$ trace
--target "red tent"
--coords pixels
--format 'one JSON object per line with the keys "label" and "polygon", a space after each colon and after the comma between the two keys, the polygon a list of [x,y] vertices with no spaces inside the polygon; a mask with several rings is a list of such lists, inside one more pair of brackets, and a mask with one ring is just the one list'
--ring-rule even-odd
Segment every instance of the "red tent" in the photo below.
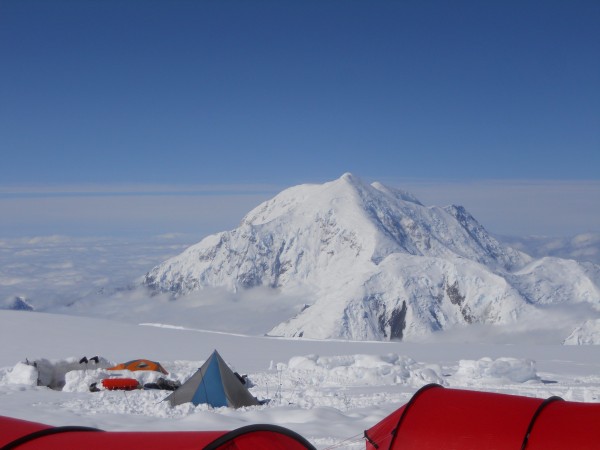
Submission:
{"label": "red tent", "polygon": [[88,450],[125,449],[158,450],[172,449],[177,450],[249,450],[254,449],[277,450],[315,450],[314,446],[301,436],[289,429],[272,425],[251,425],[231,431],[164,432],[106,432],[95,428],[79,427],[56,427],[0,416],[0,449],[5,450],[44,450],[48,449],[77,450],[84,449]]}
{"label": "red tent", "polygon": [[600,449],[600,404],[568,402],[554,396],[546,400],[527,397],[453,389],[445,389],[438,385],[427,385],[418,391],[408,403],[365,432],[366,450],[440,450],[478,450],[482,448],[489,450],[533,450]]}

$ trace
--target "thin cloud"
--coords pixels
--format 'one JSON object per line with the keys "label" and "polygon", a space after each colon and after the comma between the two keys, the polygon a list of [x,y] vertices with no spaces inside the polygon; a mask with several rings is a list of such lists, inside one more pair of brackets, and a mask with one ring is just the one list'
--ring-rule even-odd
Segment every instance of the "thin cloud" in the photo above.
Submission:
{"label": "thin cloud", "polygon": [[142,195],[64,196],[10,198],[0,198],[0,236],[59,234],[82,236],[149,236],[168,233],[195,233],[198,237],[237,226],[245,213],[270,197],[272,195],[257,194],[179,195]]}
{"label": "thin cloud", "polygon": [[594,180],[585,181],[527,180],[497,180],[461,182],[440,182],[424,180],[396,180],[389,184],[411,191],[425,204],[442,206],[450,204],[460,204],[473,214],[476,219],[491,232],[504,235],[525,235],[570,236],[587,232],[600,232],[600,181]]}
{"label": "thin cloud", "polygon": [[[0,237],[29,235],[124,236],[150,236],[174,233],[194,234],[198,239],[207,235],[236,227],[247,212],[284,189],[270,185],[136,185],[102,185],[0,186]],[[584,232],[600,232],[600,181],[509,180],[445,181],[404,179],[378,179],[386,184],[411,191],[426,205],[444,206],[450,204],[464,205],[484,227],[494,234],[520,236],[534,235],[553,236],[573,236]]]}
{"label": "thin cloud", "polygon": [[529,309],[520,317],[517,322],[503,325],[481,324],[473,324],[466,326],[458,326],[452,329],[435,333],[419,341],[432,343],[450,342],[459,343],[491,343],[517,345],[527,342],[531,344],[546,344],[551,343],[560,344],[579,326],[587,320],[599,318],[599,312],[594,306],[588,303],[583,302],[564,305],[539,305],[535,308]]}
{"label": "thin cloud", "polygon": [[213,184],[209,185],[169,184],[76,184],[54,185],[0,185],[0,196],[7,198],[34,197],[89,196],[111,196],[122,195],[126,196],[187,195],[254,195],[264,193],[275,193],[282,189],[281,187],[267,184]]}

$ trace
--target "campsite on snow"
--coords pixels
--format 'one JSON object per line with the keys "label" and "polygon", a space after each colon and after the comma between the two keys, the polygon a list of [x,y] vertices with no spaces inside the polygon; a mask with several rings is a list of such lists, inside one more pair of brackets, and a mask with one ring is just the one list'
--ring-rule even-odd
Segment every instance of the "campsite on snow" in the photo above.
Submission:
{"label": "campsite on snow", "polygon": [[[423,441],[420,425],[440,420],[439,434],[428,434],[430,449],[456,435],[457,428],[480,429],[522,445],[524,434],[538,408],[547,409],[531,432],[527,448],[548,448],[549,440],[560,447],[567,432],[559,426],[565,410],[581,430],[581,448],[600,437],[587,422],[600,414],[592,405],[600,401],[600,360],[593,345],[600,343],[600,266],[592,262],[554,257],[534,257],[499,242],[465,208],[426,206],[410,193],[345,174],[332,182],[291,187],[247,213],[237,228],[211,235],[191,246],[173,242],[111,244],[56,237],[45,242],[5,241],[0,249],[4,277],[15,281],[1,284],[4,309],[0,311],[0,415],[51,426],[82,426],[110,431],[99,442],[110,442],[113,431],[138,433],[195,431],[202,445],[234,438],[224,432],[243,428],[251,441],[265,432],[273,442],[280,438],[285,448],[375,448]],[[454,401],[464,406],[462,419],[452,427],[442,427],[444,412],[436,419],[423,413],[439,402],[441,409]],[[406,409],[406,436],[389,437]],[[518,410],[524,414],[501,415],[481,405],[497,402],[499,411]],[[26,279],[16,273],[35,267],[36,276]],[[555,397],[566,402],[547,405],[543,400]],[[47,448],[28,441],[22,448]],[[113,264],[98,265],[99,254]],[[418,393],[411,407],[400,408]],[[252,427],[258,424],[273,426],[260,430]],[[40,425],[30,425],[30,432],[39,431]],[[156,439],[177,439],[177,434]]]}
{"label": "campsite on snow", "polygon": [[599,450],[600,441],[600,0],[561,1],[175,0],[0,0],[0,450]]}

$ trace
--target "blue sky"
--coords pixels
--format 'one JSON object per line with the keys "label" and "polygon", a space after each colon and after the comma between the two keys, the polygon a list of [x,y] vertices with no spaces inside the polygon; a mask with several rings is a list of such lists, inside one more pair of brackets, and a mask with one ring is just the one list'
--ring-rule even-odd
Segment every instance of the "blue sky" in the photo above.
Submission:
{"label": "blue sky", "polygon": [[[130,229],[146,223],[149,232],[189,229],[208,215],[229,217],[200,230],[211,231],[234,224],[248,209],[286,187],[300,183],[329,181],[347,172],[400,187],[415,186],[432,202],[462,203],[489,228],[500,233],[569,233],[600,230],[600,212],[593,216],[588,209],[600,204],[600,5],[599,1],[229,1],[64,1],[0,0],[0,207],[14,216],[0,220],[0,234],[75,232],[68,224],[78,222],[91,233],[117,232],[93,217],[94,203],[101,202],[118,222],[118,209]],[[518,198],[537,202],[532,186],[546,209],[528,220],[529,226],[502,226],[499,217],[520,219],[511,206]],[[547,228],[560,205],[554,192],[562,186],[579,187],[564,203],[574,209],[570,226]],[[151,224],[153,195],[172,190],[176,192],[158,200],[164,208],[170,201],[172,223]],[[475,191],[504,192],[507,185],[516,186],[494,203],[470,198]],[[84,200],[92,211],[76,219]],[[196,216],[184,218],[188,207],[199,208]],[[131,215],[132,203],[138,204],[140,216]],[[54,216],[43,216],[41,210],[54,208]],[[496,211],[498,219],[486,214],[485,208]]]}

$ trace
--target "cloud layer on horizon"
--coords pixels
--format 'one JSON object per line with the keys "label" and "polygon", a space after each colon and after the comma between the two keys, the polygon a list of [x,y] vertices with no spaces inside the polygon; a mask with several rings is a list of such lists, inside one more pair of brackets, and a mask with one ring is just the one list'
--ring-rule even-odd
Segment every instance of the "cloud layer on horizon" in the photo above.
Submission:
{"label": "cloud layer on horizon", "polygon": [[[0,186],[0,237],[20,237],[34,235],[114,236],[149,236],[166,233],[192,233],[199,238],[215,232],[232,229],[237,226],[246,213],[285,188],[265,185],[178,186],[158,185],[68,185],[62,186]],[[513,236],[550,236],[565,237],[587,232],[600,232],[600,181],[532,181],[506,180],[460,181],[396,180],[382,179],[382,183],[410,191],[426,205],[438,205],[457,204],[465,206],[478,221],[492,233]]]}
{"label": "cloud layer on horizon", "polygon": [[[284,298],[278,290],[261,287],[233,292],[218,288],[209,288],[174,299],[166,294],[153,294],[140,285],[141,277],[155,265],[179,253],[192,243],[180,237],[164,236],[146,240],[75,238],[60,236],[0,239],[0,309],[12,307],[15,297],[20,296],[38,311],[107,318],[132,323],[155,323],[192,328],[257,335],[267,332],[278,323],[296,314],[307,300],[302,292]],[[452,330],[441,336],[435,335],[430,338],[434,343],[437,339],[458,342],[477,342],[481,341],[506,343],[529,342],[561,342],[580,322],[597,317],[598,313],[587,303],[577,305],[542,307],[514,324],[503,326],[480,325]]]}

